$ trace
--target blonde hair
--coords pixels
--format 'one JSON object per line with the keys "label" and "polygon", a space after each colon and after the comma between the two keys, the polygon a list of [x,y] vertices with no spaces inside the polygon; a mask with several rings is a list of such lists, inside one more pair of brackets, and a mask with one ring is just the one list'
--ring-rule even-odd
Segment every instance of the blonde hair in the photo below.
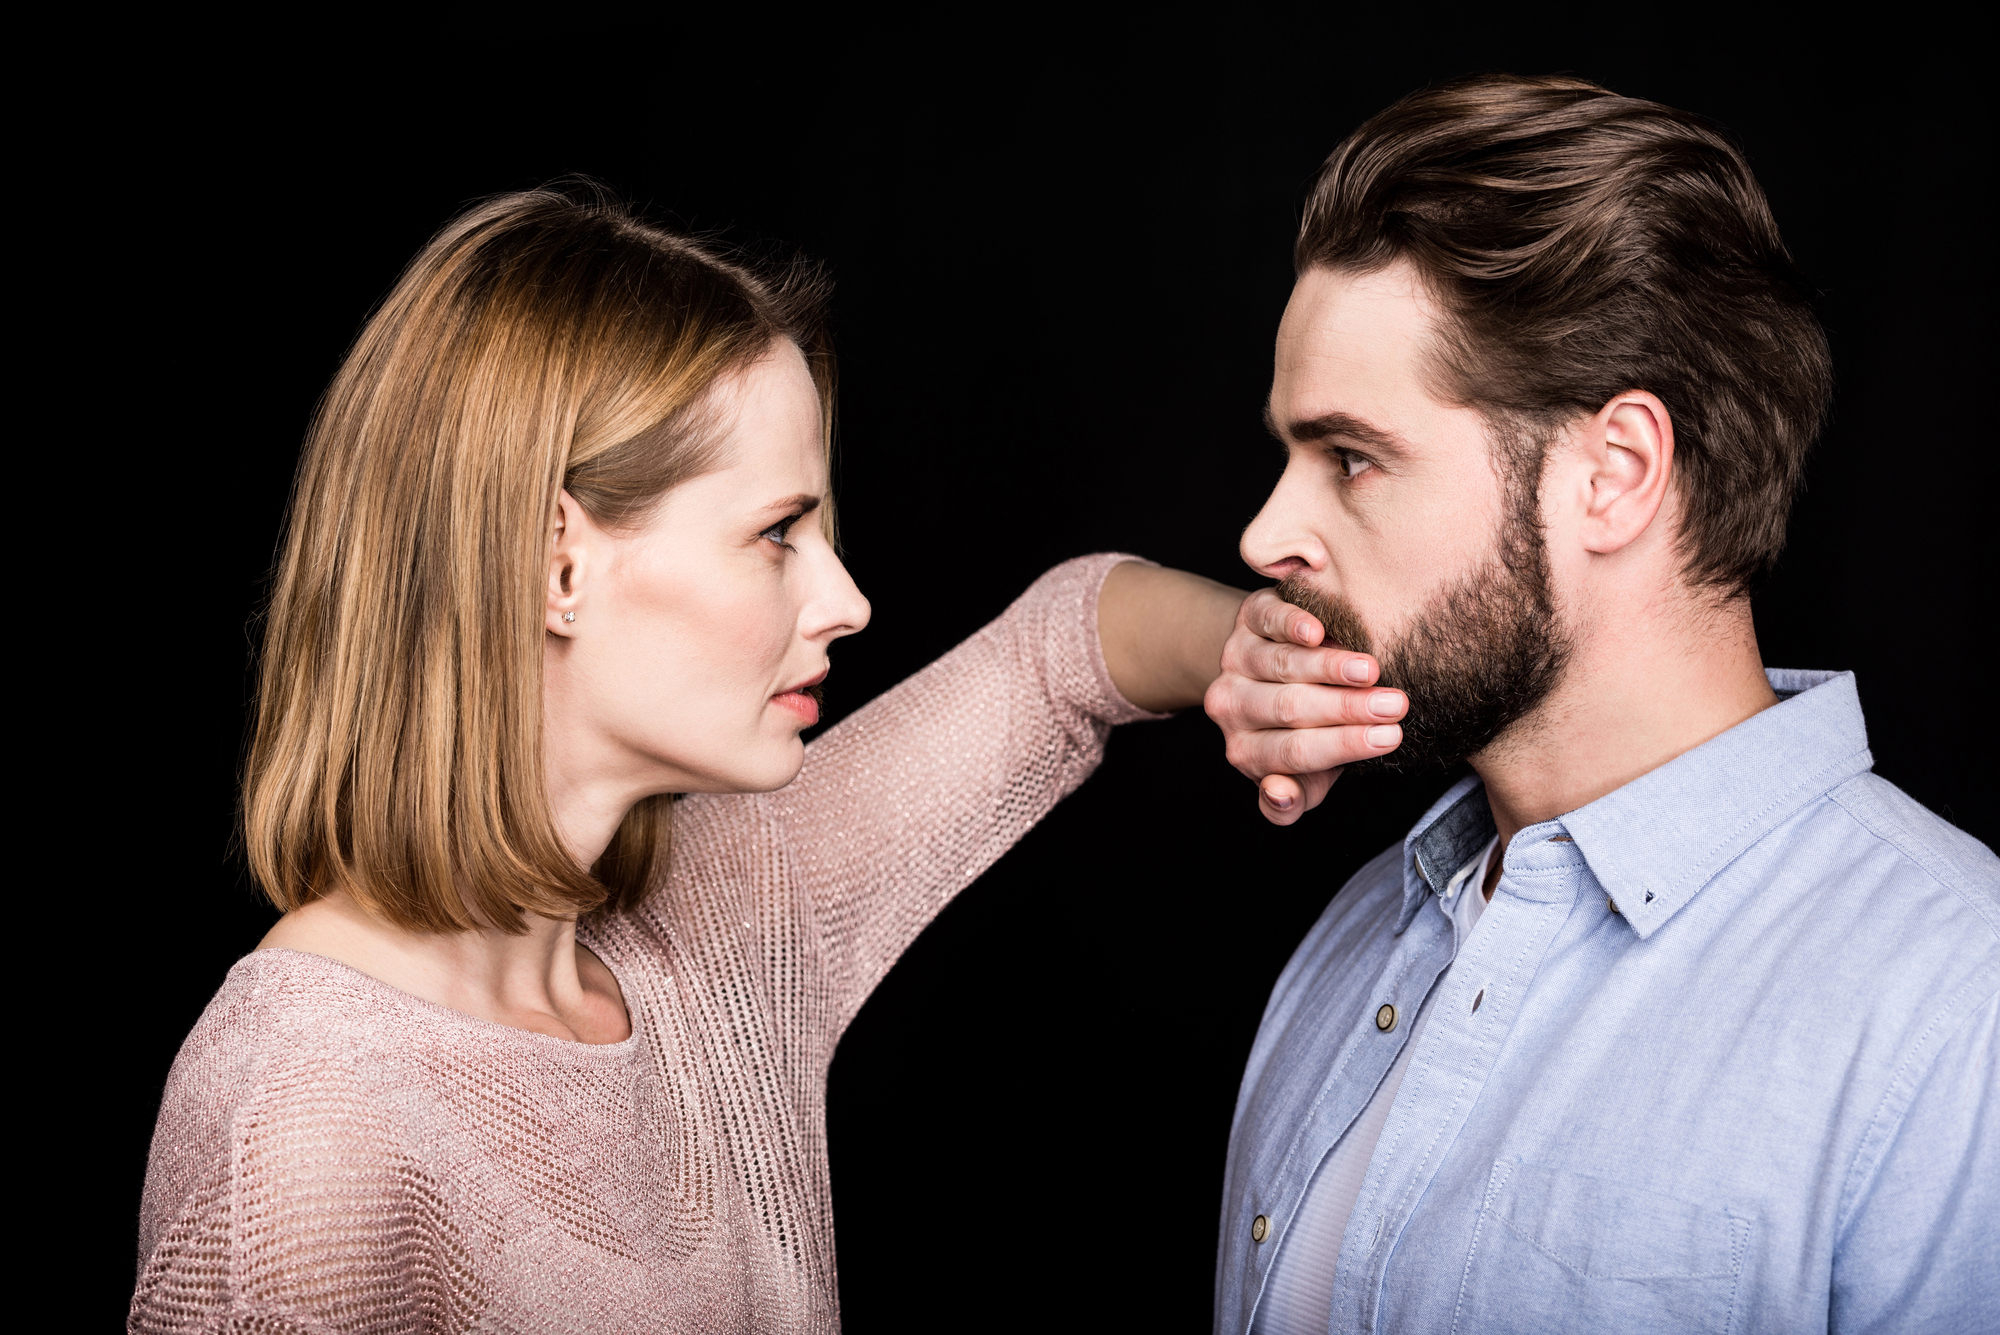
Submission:
{"label": "blonde hair", "polygon": [[546,798],[542,746],[545,587],[558,491],[567,489],[596,522],[615,529],[641,522],[663,492],[721,463],[703,395],[724,375],[757,360],[780,338],[796,342],[814,374],[831,443],[832,360],[820,315],[824,283],[800,264],[767,278],[701,244],[643,223],[599,188],[587,184],[496,197],[454,220],[418,255],[365,327],[327,390],[304,443],[264,629],[256,722],[243,784],[243,831],[250,869],[276,907],[288,911],[340,887],[376,915],[412,931],[453,931],[484,925],[522,931],[522,911],[558,917],[638,902],[670,847],[671,803],[663,794],[635,805],[595,868],[580,869],[561,845]]}

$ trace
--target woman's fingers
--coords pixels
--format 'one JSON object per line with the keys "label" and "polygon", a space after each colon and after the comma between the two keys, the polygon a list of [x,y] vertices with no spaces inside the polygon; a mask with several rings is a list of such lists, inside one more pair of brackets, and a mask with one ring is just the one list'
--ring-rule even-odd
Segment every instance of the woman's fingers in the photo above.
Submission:
{"label": "woman's fingers", "polygon": [[1222,729],[1229,762],[1259,784],[1259,809],[1273,823],[1289,825],[1322,801],[1344,765],[1391,751],[1403,740],[1399,721],[1409,708],[1406,696],[1392,688],[1375,688],[1380,668],[1371,656],[1321,644],[1325,629],[1308,613],[1264,589],[1245,598],[1222,655],[1221,668],[1204,701],[1207,712]]}
{"label": "woman's fingers", "polygon": [[1358,689],[1305,684],[1282,684],[1225,674],[1212,685],[1205,702],[1211,716],[1228,731],[1282,728],[1318,728],[1354,724],[1371,724],[1400,721],[1408,710],[1407,696],[1394,688]]}
{"label": "woman's fingers", "polygon": [[1227,672],[1264,681],[1356,686],[1372,685],[1380,674],[1376,663],[1369,655],[1338,648],[1318,648],[1275,642],[1242,630],[1225,644],[1223,666]]}
{"label": "woman's fingers", "polygon": [[1285,775],[1269,775],[1259,783],[1259,809],[1269,822],[1282,826],[1292,824],[1307,809],[1304,802],[1304,789],[1296,777]]}
{"label": "woman's fingers", "polygon": [[1281,599],[1270,588],[1253,592],[1243,603],[1239,612],[1239,627],[1247,629],[1267,640],[1291,643],[1306,646],[1317,646],[1323,641],[1324,629],[1316,619],[1302,609]]}
{"label": "woman's fingers", "polygon": [[1321,802],[1341,771],[1332,770],[1303,776],[1267,775],[1260,785],[1260,810],[1273,824],[1290,825]]}
{"label": "woman's fingers", "polygon": [[1239,611],[1237,626],[1225,644],[1221,665],[1224,673],[1277,682],[1313,682],[1336,685],[1367,685],[1375,683],[1380,672],[1373,657],[1341,648],[1320,646],[1323,631],[1316,619],[1298,608],[1277,598],[1267,589],[1246,597]]}
{"label": "woman's fingers", "polygon": [[1403,731],[1398,723],[1357,726],[1277,729],[1235,732],[1228,735],[1225,748],[1228,761],[1243,774],[1259,782],[1269,775],[1308,775],[1385,754],[1401,743]]}

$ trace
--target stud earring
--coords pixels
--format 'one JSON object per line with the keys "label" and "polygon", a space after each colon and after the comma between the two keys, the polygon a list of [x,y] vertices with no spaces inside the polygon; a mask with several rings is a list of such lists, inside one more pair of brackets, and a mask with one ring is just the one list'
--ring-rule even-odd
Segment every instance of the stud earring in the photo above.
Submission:
{"label": "stud earring", "polygon": [[576,620],[576,615],[574,611],[570,611],[563,614],[562,620],[567,623],[572,623]]}

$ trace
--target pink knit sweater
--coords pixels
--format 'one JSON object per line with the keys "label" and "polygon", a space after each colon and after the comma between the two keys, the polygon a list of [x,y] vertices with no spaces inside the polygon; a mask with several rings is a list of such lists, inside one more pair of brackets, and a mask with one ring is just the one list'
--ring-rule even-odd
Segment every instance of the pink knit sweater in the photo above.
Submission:
{"label": "pink knit sweater", "polygon": [[827,1072],[838,1038],[875,985],[930,919],[1096,767],[1111,723],[1148,717],[1117,694],[1096,636],[1096,593],[1118,556],[1098,555],[1057,566],[987,628],[813,742],[798,780],[777,794],[690,797],[679,806],[670,874],[638,911],[585,919],[579,935],[619,978],[634,1030],[624,1043],[590,1046],[496,1025],[427,1003],[326,958],[285,950],[258,951],[237,963],[182,1048],[167,1085],[145,1181],[134,1331],[391,1332],[835,1331],[838,1311],[824,1110]]}

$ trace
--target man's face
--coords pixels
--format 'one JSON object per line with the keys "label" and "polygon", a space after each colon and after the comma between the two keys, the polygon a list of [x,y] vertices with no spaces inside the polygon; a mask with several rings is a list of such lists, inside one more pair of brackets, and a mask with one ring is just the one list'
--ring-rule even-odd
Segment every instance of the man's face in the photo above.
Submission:
{"label": "man's face", "polygon": [[1501,449],[1483,414],[1435,398],[1425,377],[1425,357],[1436,319],[1435,306],[1406,265],[1364,276],[1315,268],[1299,280],[1280,326],[1270,417],[1288,452],[1288,466],[1275,491],[1243,536],[1241,552],[1252,568],[1281,581],[1279,593],[1320,617],[1332,642],[1377,654],[1385,681],[1411,696],[1403,746],[1382,761],[1402,768],[1455,762],[1480,751],[1542,700],[1560,676],[1566,644],[1549,595],[1546,553],[1538,527],[1537,452],[1520,444]]}

